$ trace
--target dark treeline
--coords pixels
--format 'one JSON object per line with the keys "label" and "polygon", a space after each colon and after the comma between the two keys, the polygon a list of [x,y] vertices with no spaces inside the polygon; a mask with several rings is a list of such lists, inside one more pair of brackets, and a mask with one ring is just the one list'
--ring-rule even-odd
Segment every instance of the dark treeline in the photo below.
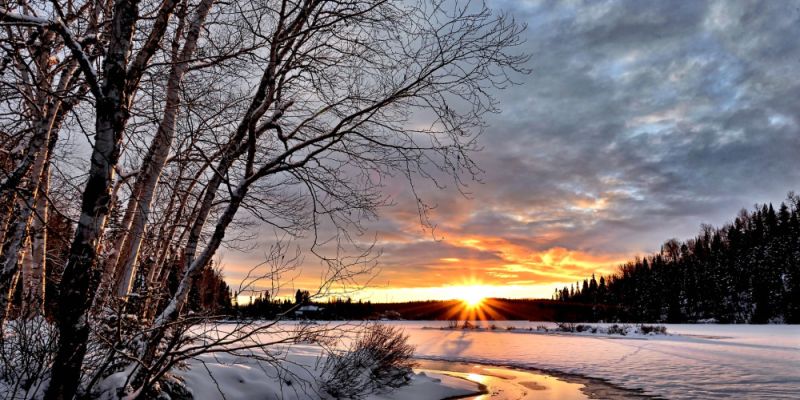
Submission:
{"label": "dark treeline", "polygon": [[[201,271],[190,291],[187,305],[193,312],[204,311],[222,315],[230,314],[233,310],[231,291],[224,279],[222,271],[214,268],[206,268]],[[176,280],[173,284],[177,284]]]}
{"label": "dark treeline", "polygon": [[622,265],[616,274],[598,279],[594,276],[578,284],[555,291],[554,299],[564,302],[598,305],[592,319],[640,322],[687,322],[714,320],[725,323],[800,323],[800,197],[791,192],[787,199],[776,208],[772,204],[758,205],[751,211],[742,210],[734,222],[718,228],[703,224],[700,235],[682,242],[673,239],[666,242],[660,252]]}
{"label": "dark treeline", "polygon": [[[371,302],[354,301],[350,299],[332,298],[325,302],[311,301],[309,291],[297,290],[293,300],[287,298],[271,297],[269,290],[248,296],[244,296],[245,300],[240,304],[234,304],[234,315],[239,318],[252,319],[272,319],[276,318],[293,319],[338,320],[381,318],[376,313]],[[237,294],[236,297],[244,297]]]}
{"label": "dark treeline", "polygon": [[263,293],[248,299],[248,303],[235,306],[235,312],[238,318],[251,319],[272,319],[284,312],[283,319],[335,320],[461,320],[470,319],[560,321],[570,322],[585,321],[593,316],[598,307],[590,305],[564,302],[542,299],[486,299],[481,307],[481,313],[471,312],[461,300],[433,300],[396,303],[376,303],[337,298],[321,302],[303,301],[301,297],[295,296],[295,300],[271,298]]}

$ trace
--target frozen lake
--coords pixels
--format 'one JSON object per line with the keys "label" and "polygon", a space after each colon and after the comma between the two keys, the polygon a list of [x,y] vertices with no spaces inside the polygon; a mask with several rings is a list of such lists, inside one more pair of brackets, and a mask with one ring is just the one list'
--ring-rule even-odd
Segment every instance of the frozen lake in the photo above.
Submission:
{"label": "frozen lake", "polygon": [[417,321],[413,322],[387,322],[392,325],[403,327],[417,349],[416,356],[429,359],[475,362],[563,372],[602,379],[624,388],[640,389],[646,394],[673,399],[687,399],[732,397],[739,398],[796,398],[800,388],[800,325],[665,325],[671,336],[599,337],[586,335],[519,333],[503,331],[508,326],[524,329],[541,325],[556,326],[550,323],[519,321],[492,321],[499,329],[490,331],[425,329],[425,327],[445,327],[448,323],[441,321]]}
{"label": "frozen lake", "polygon": [[526,369],[521,369],[478,364],[444,361],[420,360],[418,368],[424,372],[457,377],[479,384],[484,392],[464,399],[477,400],[584,400],[601,398],[607,400],[631,400],[646,398],[636,392],[615,387],[605,382],[594,379],[578,377],[573,375],[558,377]]}

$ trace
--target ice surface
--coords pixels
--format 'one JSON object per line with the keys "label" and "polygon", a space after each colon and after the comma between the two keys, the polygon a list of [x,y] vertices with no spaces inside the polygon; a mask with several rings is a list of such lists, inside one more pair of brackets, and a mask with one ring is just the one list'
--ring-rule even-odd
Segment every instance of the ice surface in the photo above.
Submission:
{"label": "ice surface", "polygon": [[673,399],[687,399],[732,397],[737,398],[797,398],[800,391],[800,325],[666,325],[669,335],[622,337],[610,337],[574,334],[543,334],[503,331],[508,326],[525,329],[539,325],[556,325],[538,322],[516,321],[494,322],[500,329],[488,331],[425,329],[432,326],[446,326],[445,322],[424,322],[395,322],[391,324],[403,327],[417,349],[416,354],[421,357],[459,361],[476,361],[558,371],[605,379],[621,387],[641,389],[646,393]]}
{"label": "ice surface", "polygon": [[[616,385],[671,399],[761,398],[780,399],[798,398],[800,391],[800,325],[666,325],[669,335],[608,336],[604,335],[552,333],[531,333],[526,329],[544,325],[554,329],[556,324],[524,321],[493,321],[498,330],[457,330],[437,329],[448,326],[446,322],[416,321],[412,322],[384,322],[403,328],[416,348],[416,355],[420,357],[453,361],[468,361],[557,371],[604,379]],[[198,399],[222,399],[220,388],[228,400],[251,398],[317,398],[315,386],[306,386],[294,379],[289,385],[277,375],[276,369],[264,364],[226,354],[213,354],[191,362],[191,370],[179,372]],[[476,389],[474,384],[444,376],[436,377],[417,375],[409,386],[390,393],[373,396],[370,400],[436,399],[468,393]],[[321,351],[318,347],[310,345],[293,345],[286,355],[285,364],[304,380],[313,382]],[[510,325],[518,329],[513,332],[505,331]],[[217,382],[209,378],[208,370],[212,372]]]}

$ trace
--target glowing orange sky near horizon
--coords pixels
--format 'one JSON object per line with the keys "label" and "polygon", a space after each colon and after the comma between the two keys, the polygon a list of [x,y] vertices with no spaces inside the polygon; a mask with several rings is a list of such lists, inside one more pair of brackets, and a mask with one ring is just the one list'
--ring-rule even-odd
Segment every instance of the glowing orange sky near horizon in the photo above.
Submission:
{"label": "glowing orange sky near horizon", "polygon": [[[377,302],[398,302],[422,300],[445,300],[462,299],[466,291],[478,292],[485,298],[551,298],[555,290],[595,275],[608,275],[634,256],[648,252],[646,247],[659,244],[636,232],[634,238],[614,236],[614,231],[591,231],[599,222],[619,220],[624,204],[621,200],[622,192],[614,190],[591,195],[581,194],[563,198],[551,198],[548,203],[528,203],[523,199],[512,200],[508,197],[497,197],[494,192],[487,192],[491,197],[483,199],[471,199],[440,191],[429,191],[439,205],[432,217],[437,227],[432,231],[421,226],[415,199],[399,186],[392,186],[389,194],[398,204],[382,210],[379,220],[371,221],[363,245],[373,245],[381,253],[376,261],[379,272],[359,280],[365,287],[360,291],[345,290],[322,294],[318,300],[335,297]],[[292,298],[296,289],[316,291],[325,268],[310,256],[279,292],[279,296]],[[242,272],[261,261],[241,255],[224,261],[226,278],[234,291],[243,277]],[[245,303],[250,293],[242,293]]]}
{"label": "glowing orange sky near horizon", "polygon": [[[438,246],[444,247],[441,256],[430,259],[407,254],[387,253],[377,260],[380,271],[362,290],[339,296],[375,302],[397,302],[423,300],[444,300],[463,299],[467,296],[486,298],[550,298],[556,289],[583,279],[593,274],[609,274],[629,258],[629,254],[593,254],[559,247],[555,247],[542,251],[534,251],[499,237],[485,237],[473,235],[460,236],[453,234],[447,239],[430,244],[434,249]],[[285,286],[279,295],[291,298],[296,289],[310,290],[319,286],[318,274],[302,273],[297,276],[290,286]],[[448,256],[448,249],[476,251],[474,258]],[[234,290],[238,282],[231,272],[237,270],[229,263],[225,273]],[[249,296],[244,293],[239,301],[246,303]],[[334,294],[322,296],[319,300],[338,295]],[[410,264],[416,258],[420,258],[415,265]],[[304,267],[311,271],[315,267]],[[487,253],[493,256],[486,258]]]}

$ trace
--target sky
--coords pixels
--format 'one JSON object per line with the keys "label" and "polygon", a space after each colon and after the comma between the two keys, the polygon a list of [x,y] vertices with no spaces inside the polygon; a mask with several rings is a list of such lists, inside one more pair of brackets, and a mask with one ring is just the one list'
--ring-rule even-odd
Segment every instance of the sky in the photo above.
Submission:
{"label": "sky", "polygon": [[[528,26],[522,51],[531,55],[529,75],[516,77],[521,84],[497,94],[502,112],[487,117],[487,129],[481,138],[483,149],[473,157],[485,173],[467,188],[468,197],[451,188],[444,191],[422,185],[419,194],[435,207],[430,216],[436,227],[433,233],[421,229],[415,203],[406,186],[388,190],[395,206],[381,210],[380,218],[366,225],[381,252],[378,267],[367,288],[352,297],[378,301],[460,298],[467,291],[490,297],[549,298],[555,288],[594,274],[608,274],[627,259],[659,250],[661,244],[669,238],[685,239],[697,234],[701,223],[720,225],[732,220],[740,209],[764,202],[780,203],[789,191],[800,189],[798,111],[800,107],[800,6],[791,1],[505,1],[489,1],[490,7],[509,14]],[[222,259],[228,279],[236,288],[244,270],[258,262],[258,252],[225,251]],[[319,280],[319,264],[307,256],[301,270],[291,277],[286,289],[311,289]]]}

